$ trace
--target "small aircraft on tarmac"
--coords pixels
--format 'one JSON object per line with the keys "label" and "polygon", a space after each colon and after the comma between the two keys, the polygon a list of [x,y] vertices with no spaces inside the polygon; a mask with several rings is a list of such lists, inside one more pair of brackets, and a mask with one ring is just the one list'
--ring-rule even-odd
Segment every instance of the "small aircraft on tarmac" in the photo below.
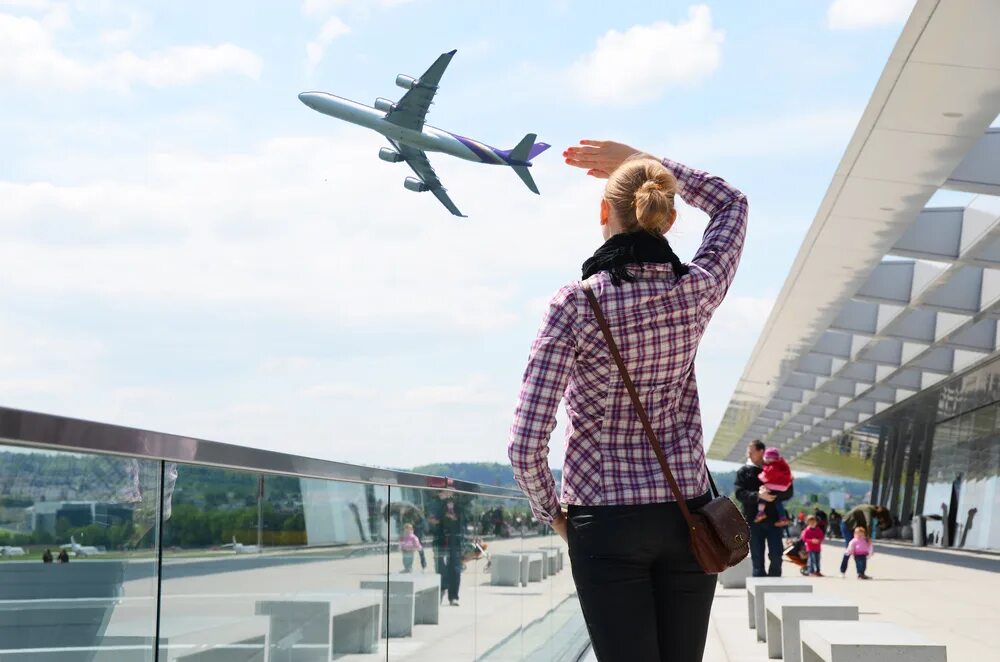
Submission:
{"label": "small aircraft on tarmac", "polygon": [[256,545],[247,545],[237,542],[235,535],[234,535],[231,543],[224,544],[219,547],[222,549],[230,548],[237,554],[250,554],[262,551],[260,546]]}
{"label": "small aircraft on tarmac", "polygon": [[7,556],[11,557],[16,556],[25,556],[25,551],[22,547],[14,546],[0,546],[0,556]]}
{"label": "small aircraft on tarmac", "polygon": [[78,557],[85,557],[105,553],[93,546],[85,546],[78,544],[73,536],[71,536],[71,540],[69,544],[61,545],[59,548],[71,551]]}
{"label": "small aircraft on tarmac", "polygon": [[456,50],[441,55],[421,77],[416,79],[402,74],[397,76],[395,83],[408,91],[396,102],[378,97],[372,107],[322,92],[302,92],[298,97],[304,104],[317,111],[376,131],[388,138],[393,148],[384,147],[379,152],[379,158],[388,162],[406,161],[417,177],[406,177],[404,187],[415,192],[431,191],[450,212],[457,216],[464,216],[450,198],[427,159],[426,151],[441,152],[467,160],[481,163],[510,166],[532,192],[540,193],[528,169],[533,159],[551,146],[545,143],[535,143],[536,134],[529,133],[511,150],[501,150],[468,138],[426,125],[424,121],[441,79]]}

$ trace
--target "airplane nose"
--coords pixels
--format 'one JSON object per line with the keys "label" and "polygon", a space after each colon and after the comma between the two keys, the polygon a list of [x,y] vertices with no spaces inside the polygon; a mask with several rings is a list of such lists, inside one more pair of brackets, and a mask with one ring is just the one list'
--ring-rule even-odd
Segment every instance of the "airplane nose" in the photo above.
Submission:
{"label": "airplane nose", "polygon": [[303,92],[298,95],[299,100],[306,105],[311,108],[316,109],[319,95],[314,92]]}

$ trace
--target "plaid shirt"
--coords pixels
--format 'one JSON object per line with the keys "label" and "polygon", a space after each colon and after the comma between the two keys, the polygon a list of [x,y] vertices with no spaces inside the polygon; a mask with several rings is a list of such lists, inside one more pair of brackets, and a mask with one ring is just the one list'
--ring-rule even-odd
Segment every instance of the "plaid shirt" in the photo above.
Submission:
{"label": "plaid shirt", "polygon": [[[621,505],[674,501],[672,495],[578,280],[557,291],[531,349],[510,434],[509,454],[517,482],[530,500],[537,519],[550,523],[561,511],[548,461],[548,444],[560,400],[565,396],[568,419],[561,502],[580,505]],[[685,202],[710,214],[710,221],[688,275],[676,279],[669,264],[646,263],[633,271],[638,280],[614,287],[606,270],[589,279],[685,499],[708,491],[699,400],[693,365],[699,343],[713,312],[722,301],[734,277],[744,241],[748,210],[745,196],[722,179],[665,159],[662,164],[678,178],[678,193]]]}

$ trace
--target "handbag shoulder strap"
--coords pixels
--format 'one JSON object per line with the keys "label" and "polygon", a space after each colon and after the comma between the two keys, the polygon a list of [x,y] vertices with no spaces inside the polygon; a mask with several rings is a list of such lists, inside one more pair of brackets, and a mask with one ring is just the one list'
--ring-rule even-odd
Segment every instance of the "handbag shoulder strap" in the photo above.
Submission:
{"label": "handbag shoulder strap", "polygon": [[[669,467],[664,453],[650,422],[616,344],[614,340],[609,326],[595,295],[588,282],[583,281],[582,288],[588,300],[603,334],[611,354],[614,359],[637,414],[644,428],[648,440],[682,513],[690,528],[695,528],[695,524],[682,493]],[[709,480],[715,493],[719,493],[709,473]]]}

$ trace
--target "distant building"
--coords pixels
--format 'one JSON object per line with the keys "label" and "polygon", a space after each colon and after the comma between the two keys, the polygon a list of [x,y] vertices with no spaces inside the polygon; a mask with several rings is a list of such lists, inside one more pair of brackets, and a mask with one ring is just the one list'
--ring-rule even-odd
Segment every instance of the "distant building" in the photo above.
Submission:
{"label": "distant building", "polygon": [[133,520],[133,509],[120,504],[92,501],[40,501],[25,510],[24,527],[33,532],[46,531],[55,535],[57,522],[61,519],[67,521],[70,527],[81,527],[97,524],[108,526]]}
{"label": "distant building", "polygon": [[897,522],[907,526],[917,517],[927,517],[927,534],[940,545],[1000,551],[1000,200],[1000,78],[996,74],[995,28],[979,12],[996,16],[996,2],[975,1],[959,3],[923,3],[906,24],[808,232],[709,449],[709,459],[742,461],[747,444],[755,439],[779,448],[796,470],[871,480],[867,501],[885,506]]}

